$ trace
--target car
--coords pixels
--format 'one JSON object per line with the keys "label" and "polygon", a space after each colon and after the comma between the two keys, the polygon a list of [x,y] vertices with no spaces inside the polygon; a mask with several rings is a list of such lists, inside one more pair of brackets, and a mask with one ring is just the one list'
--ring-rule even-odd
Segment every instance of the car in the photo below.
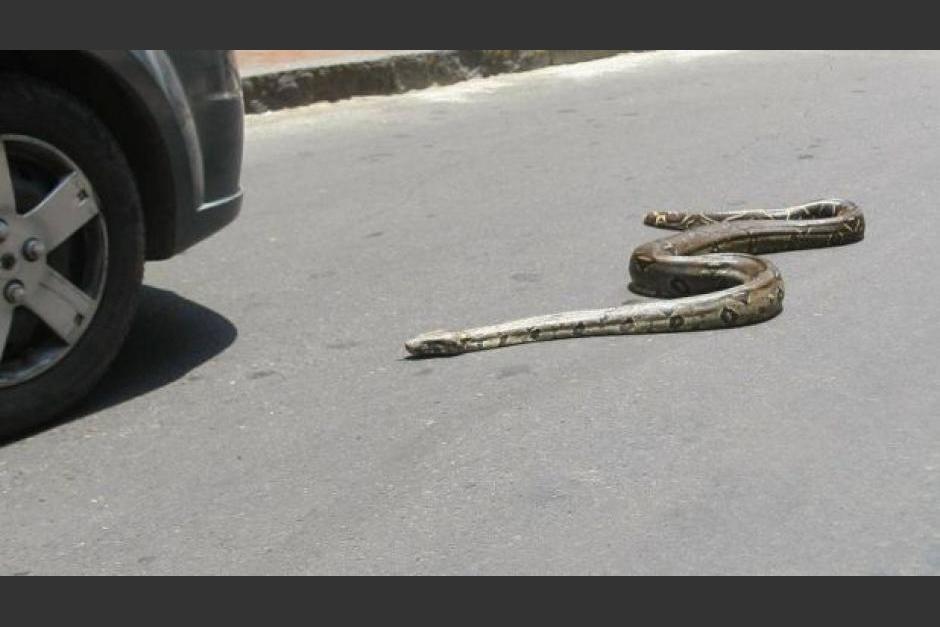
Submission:
{"label": "car", "polygon": [[118,353],[133,320],[145,262],[171,258],[231,223],[241,210],[243,194],[240,183],[243,143],[244,110],[241,84],[233,51],[203,50],[80,50],[76,51],[0,51],[0,439],[23,433],[58,417],[91,391]]}

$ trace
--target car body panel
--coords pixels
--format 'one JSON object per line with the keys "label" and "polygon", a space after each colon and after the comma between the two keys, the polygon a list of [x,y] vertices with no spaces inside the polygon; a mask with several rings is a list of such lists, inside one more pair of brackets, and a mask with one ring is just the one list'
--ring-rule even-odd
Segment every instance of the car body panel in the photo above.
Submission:
{"label": "car body panel", "polygon": [[243,201],[239,180],[241,170],[244,115],[240,81],[231,51],[100,50],[90,50],[85,53],[110,71],[136,99],[159,131],[161,141],[170,158],[175,200],[173,238],[167,256],[179,253],[224,227],[237,217]]}

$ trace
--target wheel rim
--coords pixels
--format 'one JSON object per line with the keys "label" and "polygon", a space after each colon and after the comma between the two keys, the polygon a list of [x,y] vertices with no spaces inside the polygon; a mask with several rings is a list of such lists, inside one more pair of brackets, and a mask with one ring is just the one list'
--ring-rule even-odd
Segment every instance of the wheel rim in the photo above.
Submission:
{"label": "wheel rim", "polygon": [[21,135],[0,135],[0,388],[18,385],[35,378],[61,361],[85,334],[98,308],[105,284],[108,258],[108,242],[105,221],[99,209],[99,201],[90,182],[76,165],[62,152],[44,141]]}

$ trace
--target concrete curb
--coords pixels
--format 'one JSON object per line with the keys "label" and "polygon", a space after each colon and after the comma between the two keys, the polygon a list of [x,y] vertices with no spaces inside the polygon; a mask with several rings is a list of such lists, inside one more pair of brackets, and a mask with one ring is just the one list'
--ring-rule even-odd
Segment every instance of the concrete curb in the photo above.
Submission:
{"label": "concrete curb", "polygon": [[246,113],[256,113],[306,105],[321,101],[334,101],[355,96],[392,94],[439,85],[446,85],[477,77],[484,77],[502,73],[526,71],[554,65],[582,62],[620,54],[626,50],[442,50],[412,54],[398,54],[375,60],[322,65],[243,77],[243,85]]}

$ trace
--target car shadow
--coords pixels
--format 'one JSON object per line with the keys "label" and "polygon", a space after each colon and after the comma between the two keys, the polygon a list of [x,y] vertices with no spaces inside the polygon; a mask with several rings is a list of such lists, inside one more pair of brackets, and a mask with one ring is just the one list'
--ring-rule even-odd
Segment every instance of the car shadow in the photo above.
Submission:
{"label": "car shadow", "polygon": [[0,440],[0,447],[125,402],[177,381],[199,366],[222,353],[234,343],[238,334],[236,327],[226,318],[214,311],[167,290],[144,286],[141,291],[137,314],[129,332],[126,342],[106,375],[85,399],[59,419],[16,437]]}
{"label": "car shadow", "polygon": [[125,343],[115,361],[102,380],[82,402],[60,418],[35,429],[11,438],[0,438],[0,448],[15,442],[130,400],[172,383],[223,352],[234,343],[238,335],[236,327],[226,318],[212,310],[182,297],[171,291],[146,286],[141,289],[138,311]]}
{"label": "car shadow", "polygon": [[148,393],[180,379],[199,366],[222,353],[234,343],[238,335],[236,327],[226,318],[214,311],[178,295],[171,291],[146,286],[142,289],[138,310],[125,344],[109,371],[87,398],[65,416],[63,422],[81,418]]}

